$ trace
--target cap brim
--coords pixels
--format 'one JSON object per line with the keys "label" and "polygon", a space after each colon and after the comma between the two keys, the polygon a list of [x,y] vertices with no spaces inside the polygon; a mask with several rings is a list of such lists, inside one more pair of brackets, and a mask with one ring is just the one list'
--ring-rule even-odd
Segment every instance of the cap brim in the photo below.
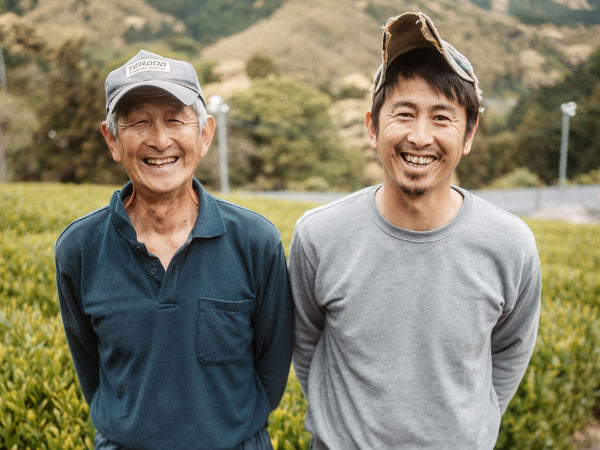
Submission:
{"label": "cap brim", "polygon": [[201,95],[185,86],[173,82],[161,80],[145,80],[127,86],[114,96],[107,107],[107,111],[109,114],[113,112],[116,106],[125,95],[136,89],[143,87],[155,87],[165,91],[174,96],[185,105],[191,105],[199,98],[204,102]]}

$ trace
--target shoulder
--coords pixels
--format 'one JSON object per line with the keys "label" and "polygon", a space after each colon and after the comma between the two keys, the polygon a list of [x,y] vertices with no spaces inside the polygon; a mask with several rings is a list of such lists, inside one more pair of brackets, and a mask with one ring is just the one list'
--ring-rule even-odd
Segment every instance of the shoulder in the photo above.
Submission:
{"label": "shoulder", "polygon": [[228,232],[237,231],[244,234],[258,238],[262,237],[280,240],[280,233],[276,226],[268,219],[262,215],[256,212],[237,204],[217,197],[213,197],[216,203],[225,225]]}
{"label": "shoulder", "polygon": [[307,211],[299,218],[296,224],[296,228],[310,230],[310,229],[331,228],[335,229],[339,226],[346,225],[357,217],[364,216],[368,208],[369,196],[378,186],[372,186],[345,196],[332,202]]}
{"label": "shoulder", "polygon": [[109,206],[105,206],[71,222],[60,234],[55,244],[54,248],[55,258],[57,266],[68,267],[74,264],[76,266],[78,261],[80,261],[87,243],[98,241],[98,229],[103,228],[110,216]]}
{"label": "shoulder", "polygon": [[92,211],[70,223],[60,234],[55,245],[55,249],[94,242],[100,239],[99,233],[104,233],[106,229],[106,225],[111,221],[118,202],[120,202],[120,197],[122,192],[129,192],[132,183],[128,183],[122,190],[115,190],[112,195],[108,204],[98,209]]}
{"label": "shoulder", "polygon": [[56,243],[56,247],[60,247],[70,242],[77,241],[83,238],[90,239],[98,226],[105,223],[110,218],[109,205],[105,206],[93,211],[71,222],[60,234]]}
{"label": "shoulder", "polygon": [[529,226],[519,217],[471,193],[467,193],[473,197],[473,205],[470,217],[470,223],[477,228],[479,233],[495,241],[498,246],[507,246],[513,248],[520,248],[523,250],[536,251],[535,237]]}

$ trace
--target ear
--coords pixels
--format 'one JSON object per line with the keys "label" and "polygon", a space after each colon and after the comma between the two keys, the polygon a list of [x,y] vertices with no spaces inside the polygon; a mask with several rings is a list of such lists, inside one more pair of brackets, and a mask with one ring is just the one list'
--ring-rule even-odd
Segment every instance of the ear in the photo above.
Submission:
{"label": "ear", "polygon": [[121,152],[119,147],[117,138],[108,130],[106,121],[102,121],[101,131],[103,136],[108,146],[114,161],[117,162],[121,162],[122,158]]}
{"label": "ear", "polygon": [[366,113],[365,118],[365,122],[369,137],[371,147],[375,149],[377,148],[377,134],[373,123],[373,119],[372,114],[370,109]]}
{"label": "ear", "polygon": [[463,149],[463,155],[466,155],[470,153],[472,146],[475,134],[478,127],[479,122],[479,118],[477,118],[477,120],[472,129],[469,136],[466,137]]}
{"label": "ear", "polygon": [[201,148],[201,157],[205,156],[212,142],[214,136],[215,128],[215,121],[214,116],[208,115],[207,120],[205,124],[199,137]]}

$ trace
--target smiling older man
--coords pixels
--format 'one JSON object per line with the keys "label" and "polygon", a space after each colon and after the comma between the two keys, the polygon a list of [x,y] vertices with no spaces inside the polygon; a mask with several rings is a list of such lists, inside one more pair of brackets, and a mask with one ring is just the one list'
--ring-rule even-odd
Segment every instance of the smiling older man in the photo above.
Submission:
{"label": "smiling older man", "polygon": [[293,314],[285,256],[279,231],[260,215],[210,195],[192,175],[210,146],[214,130],[214,119],[206,113],[204,97],[192,64],[142,51],[106,78],[107,119],[101,129],[114,160],[123,165],[131,181],[113,194],[109,205],[71,223],[60,236],[55,247],[58,292],[64,327],[83,394],[90,407],[90,414],[97,431],[94,444],[97,449],[143,448],[150,449],[272,449],[266,426],[269,413],[278,405],[286,384],[291,358],[293,335]]}

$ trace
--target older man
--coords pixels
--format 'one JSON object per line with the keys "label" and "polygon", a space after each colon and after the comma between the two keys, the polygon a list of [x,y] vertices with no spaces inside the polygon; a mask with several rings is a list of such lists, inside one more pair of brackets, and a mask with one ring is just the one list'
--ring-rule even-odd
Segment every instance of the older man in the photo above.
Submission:
{"label": "older man", "polygon": [[468,60],[440,37],[431,20],[423,13],[407,13],[390,19],[384,29],[382,63],[374,79],[372,108],[365,116],[371,145],[378,150],[383,168],[383,184],[365,189],[336,202],[306,213],[297,223],[290,252],[290,273],[296,309],[295,369],[308,403],[306,427],[313,435],[313,449],[492,449],[496,443],[501,417],[518,386],[533,351],[538,324],[541,280],[539,259],[533,235],[520,219],[451,184],[452,175],[462,156],[470,152],[478,122],[480,99],[477,79]]}
{"label": "older man", "polygon": [[192,175],[211,144],[215,120],[207,114],[203,94],[192,64],[142,51],[106,77],[107,118],[101,129],[114,160],[123,165],[131,181],[113,194],[109,205],[72,222],[59,237],[55,249],[58,292],[65,331],[84,396],[90,407],[90,414],[96,430],[95,447],[101,449],[139,448],[150,449],[271,449],[266,426],[269,413],[278,405],[286,385],[293,343],[293,313],[284,251],[278,229],[258,214],[210,195]]}

